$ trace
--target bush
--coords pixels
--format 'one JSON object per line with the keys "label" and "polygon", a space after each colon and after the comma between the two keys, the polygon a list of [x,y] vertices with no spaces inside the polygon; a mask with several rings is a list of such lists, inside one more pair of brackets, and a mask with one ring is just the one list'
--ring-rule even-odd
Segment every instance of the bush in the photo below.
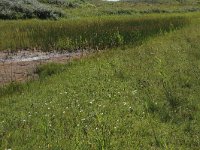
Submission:
{"label": "bush", "polygon": [[63,6],[69,8],[75,8],[80,6],[81,2],[83,2],[83,1],[69,0],[65,1],[67,0],[39,0],[40,2],[45,3],[52,4],[60,6]]}
{"label": "bush", "polygon": [[62,16],[63,14],[62,12],[55,9],[53,9],[44,4],[41,3],[36,0],[1,0],[0,3],[0,19],[19,19],[32,18],[36,18],[45,19],[50,18],[55,19]]}

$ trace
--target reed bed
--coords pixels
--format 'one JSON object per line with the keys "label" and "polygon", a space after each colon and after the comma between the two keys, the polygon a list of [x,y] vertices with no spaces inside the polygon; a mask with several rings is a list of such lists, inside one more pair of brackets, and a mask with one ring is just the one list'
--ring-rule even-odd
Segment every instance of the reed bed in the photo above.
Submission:
{"label": "reed bed", "polygon": [[144,39],[155,34],[162,32],[167,32],[175,28],[179,28],[183,26],[189,22],[188,19],[180,16],[162,16],[137,18],[132,16],[126,16],[120,17],[114,16],[116,17],[109,17],[91,18],[68,20],[58,20],[60,21],[43,20],[7,21],[0,21],[0,50],[10,50],[33,49],[37,49],[45,51],[58,50],[66,50],[71,51],[83,49],[95,49],[93,50],[110,48],[134,43]]}

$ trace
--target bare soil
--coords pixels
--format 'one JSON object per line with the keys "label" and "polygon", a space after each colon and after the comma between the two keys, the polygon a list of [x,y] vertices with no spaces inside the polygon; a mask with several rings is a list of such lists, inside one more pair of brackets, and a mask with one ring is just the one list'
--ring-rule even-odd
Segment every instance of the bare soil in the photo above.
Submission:
{"label": "bare soil", "polygon": [[13,53],[14,52],[4,51],[0,52],[0,86],[13,82],[13,81],[18,82],[23,82],[28,80],[37,79],[38,75],[34,73],[36,69],[39,65],[51,62],[62,63],[67,63],[67,62],[72,60],[73,59],[78,59],[87,54],[84,52],[79,51],[70,53],[68,52],[59,53],[57,52],[51,52],[31,51],[26,51],[22,50],[24,51],[20,51]]}

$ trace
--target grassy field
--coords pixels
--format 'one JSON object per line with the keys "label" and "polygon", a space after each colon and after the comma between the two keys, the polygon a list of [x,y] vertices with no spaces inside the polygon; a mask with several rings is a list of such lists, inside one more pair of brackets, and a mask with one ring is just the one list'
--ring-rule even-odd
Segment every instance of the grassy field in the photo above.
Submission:
{"label": "grassy field", "polygon": [[138,14],[161,13],[175,13],[192,12],[200,10],[200,4],[199,0],[133,0],[114,2],[108,2],[100,0],[0,0],[0,19],[28,19],[32,18],[47,19],[52,19],[56,20],[60,18],[73,18],[97,16],[108,15],[132,15]]}
{"label": "grassy field", "polygon": [[155,36],[147,40],[143,41],[141,45],[110,49],[110,50],[89,55],[88,57],[77,61],[73,61],[65,65],[50,64],[39,68],[38,73],[42,76],[40,80],[21,85],[11,85],[7,88],[1,89],[0,102],[0,149],[24,150],[29,149],[93,149],[97,149],[101,150],[110,149],[199,149],[200,145],[200,104],[199,106],[200,88],[200,43],[200,13],[185,15],[191,18],[191,24],[179,30],[166,32],[162,35]]}
{"label": "grassy field", "polygon": [[45,51],[58,50],[67,50],[94,49],[103,49],[126,45],[132,43],[137,42],[143,40],[149,36],[151,36],[160,32],[166,32],[174,29],[179,28],[189,23],[189,21],[187,18],[176,15],[146,15],[141,18],[132,16],[109,16],[94,18],[96,17],[72,20],[50,21],[31,20],[25,21],[0,21],[0,50],[10,50],[33,49],[40,49]]}
{"label": "grassy field", "polygon": [[75,9],[64,9],[65,15],[66,13],[65,18],[72,18],[89,17],[93,16],[112,15],[131,15],[148,14],[161,13],[159,14],[166,13],[182,13],[199,11],[200,9],[200,3],[161,3],[163,2],[157,3],[151,3],[153,2],[145,3],[123,2],[105,2],[99,1],[97,2],[92,4],[84,7],[79,7]]}

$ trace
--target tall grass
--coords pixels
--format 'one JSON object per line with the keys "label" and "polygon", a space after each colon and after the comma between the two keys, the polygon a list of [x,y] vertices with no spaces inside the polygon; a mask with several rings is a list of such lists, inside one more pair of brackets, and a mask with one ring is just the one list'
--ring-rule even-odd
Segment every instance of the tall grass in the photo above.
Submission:
{"label": "tall grass", "polygon": [[188,20],[185,18],[176,16],[172,17],[145,17],[141,19],[130,16],[126,16],[124,17],[109,17],[93,18],[72,20],[50,21],[29,20],[27,21],[0,21],[0,28],[1,31],[0,36],[0,50],[4,50],[9,49],[13,50],[22,49],[35,49],[33,48],[44,50],[66,50],[89,49],[102,49],[114,47],[122,45],[130,44],[136,42],[161,31],[165,32],[170,30],[174,28],[179,28],[188,23]]}

